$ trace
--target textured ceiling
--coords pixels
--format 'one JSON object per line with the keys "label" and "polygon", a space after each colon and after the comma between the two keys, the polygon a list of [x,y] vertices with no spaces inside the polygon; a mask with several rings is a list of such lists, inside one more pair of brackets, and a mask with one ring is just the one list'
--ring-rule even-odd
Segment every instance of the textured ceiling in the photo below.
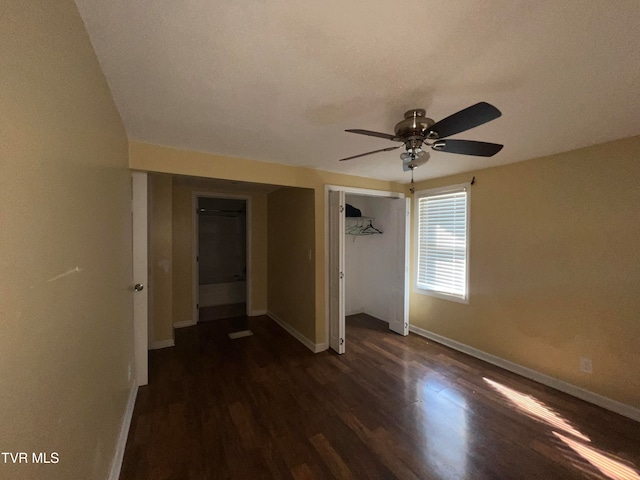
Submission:
{"label": "textured ceiling", "polygon": [[436,177],[537,157],[640,134],[640,4],[639,0],[591,1],[444,0],[292,1],[146,0],[76,0],[130,138],[157,144],[258,160],[297,165],[407,183],[410,174],[402,172],[398,151],[338,163],[337,159],[393,145],[386,140],[343,133],[345,128],[361,128],[391,133],[406,109],[421,107],[436,121],[482,100],[497,106],[504,116],[492,122],[452,137],[501,143],[506,147],[492,159],[431,152],[430,162],[416,171],[416,180]]}

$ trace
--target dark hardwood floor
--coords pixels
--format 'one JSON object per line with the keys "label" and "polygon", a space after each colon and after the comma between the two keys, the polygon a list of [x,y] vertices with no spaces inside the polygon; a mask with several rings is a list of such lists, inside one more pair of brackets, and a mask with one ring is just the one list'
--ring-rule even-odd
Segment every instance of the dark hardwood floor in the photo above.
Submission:
{"label": "dark hardwood floor", "polygon": [[[575,479],[579,478],[637,480],[640,463],[640,424],[412,334],[405,338],[389,332],[385,324],[364,314],[347,318],[347,353],[339,356],[329,351],[314,355],[267,317],[211,322],[176,331],[176,347],[150,352],[149,385],[139,389],[120,479],[347,479]],[[227,334],[241,327],[252,329],[254,336],[231,340]]]}

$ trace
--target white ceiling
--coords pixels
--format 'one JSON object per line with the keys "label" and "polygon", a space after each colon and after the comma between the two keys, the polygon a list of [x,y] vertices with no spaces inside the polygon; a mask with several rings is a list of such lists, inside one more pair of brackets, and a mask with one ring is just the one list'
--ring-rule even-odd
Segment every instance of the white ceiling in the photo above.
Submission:
{"label": "white ceiling", "polygon": [[346,128],[360,128],[391,133],[405,110],[421,107],[436,121],[479,101],[487,101],[502,110],[502,118],[453,137],[505,144],[504,149],[492,159],[433,152],[429,163],[415,171],[418,180],[523,160],[640,134],[640,0],[553,0],[438,0],[296,1],[270,0],[233,2],[214,0],[76,0],[128,133],[131,139],[236,157],[303,166],[407,183],[410,174],[402,172],[399,150],[340,163],[337,159],[394,145],[386,140],[345,133]]}

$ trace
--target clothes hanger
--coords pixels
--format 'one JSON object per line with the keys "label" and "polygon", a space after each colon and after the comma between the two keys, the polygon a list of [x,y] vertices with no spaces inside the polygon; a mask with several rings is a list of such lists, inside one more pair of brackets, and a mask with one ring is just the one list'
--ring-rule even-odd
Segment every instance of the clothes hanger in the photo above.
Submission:
{"label": "clothes hanger", "polygon": [[372,225],[372,220],[369,220],[369,223],[362,231],[363,234],[375,234],[377,233],[382,234],[382,231],[381,231]]}

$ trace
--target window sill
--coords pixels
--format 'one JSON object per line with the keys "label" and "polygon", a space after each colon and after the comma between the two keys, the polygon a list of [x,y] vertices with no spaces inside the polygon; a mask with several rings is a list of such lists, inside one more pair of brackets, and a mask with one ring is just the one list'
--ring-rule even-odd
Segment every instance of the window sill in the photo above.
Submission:
{"label": "window sill", "polygon": [[462,297],[454,295],[436,291],[414,287],[413,292],[423,295],[450,301],[463,304],[469,304],[469,300],[468,295],[466,297]]}

